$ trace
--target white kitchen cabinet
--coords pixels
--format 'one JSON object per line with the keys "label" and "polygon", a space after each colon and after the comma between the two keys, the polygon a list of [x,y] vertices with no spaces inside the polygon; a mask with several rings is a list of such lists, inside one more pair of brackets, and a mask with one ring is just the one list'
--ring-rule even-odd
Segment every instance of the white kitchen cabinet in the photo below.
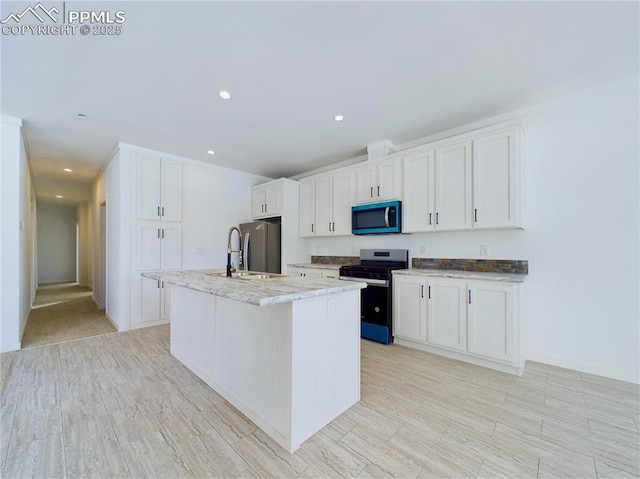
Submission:
{"label": "white kitchen cabinet", "polygon": [[466,285],[464,281],[438,278],[428,280],[427,293],[428,313],[427,311],[428,325],[427,340],[429,344],[464,351],[466,347],[466,311],[465,307]]}
{"label": "white kitchen cabinet", "polygon": [[171,285],[164,282],[147,278],[141,276],[139,281],[140,289],[140,309],[136,326],[143,325],[148,322],[156,322],[164,320],[169,320],[171,307]]}
{"label": "white kitchen cabinet", "polygon": [[351,207],[354,202],[354,170],[342,170],[330,175],[325,175],[311,179],[301,181],[300,194],[300,237],[348,235],[351,234]]}
{"label": "white kitchen cabinet", "polygon": [[137,218],[151,220],[180,221],[182,216],[182,166],[180,162],[149,155],[138,154],[136,160],[136,190]]}
{"label": "white kitchen cabinet", "polygon": [[393,335],[397,338],[403,338],[425,342],[427,338],[427,310],[426,295],[427,283],[426,279],[418,276],[400,275],[394,275],[393,282]]}
{"label": "white kitchen cabinet", "polygon": [[520,146],[520,127],[513,127],[473,139],[473,204],[474,228],[518,227],[521,223],[520,216]]}
{"label": "white kitchen cabinet", "polygon": [[472,228],[471,208],[472,202],[472,160],[471,155],[473,143],[469,140],[440,147],[435,150],[435,230],[455,230]]}
{"label": "white kitchen cabinet", "polygon": [[339,279],[339,273],[338,269],[334,268],[311,267],[295,266],[288,266],[288,276],[295,276],[312,278],[316,278]]}
{"label": "white kitchen cabinet", "polygon": [[468,283],[468,351],[488,358],[509,362],[513,360],[516,341],[514,328],[516,323],[514,317],[516,313],[514,300],[516,295],[514,290],[518,287],[512,284],[498,284],[494,282],[475,281]]}
{"label": "white kitchen cabinet", "polygon": [[522,374],[524,366],[524,339],[520,328],[521,316],[520,307],[521,283],[486,280],[469,281],[462,279],[416,274],[393,274],[393,333],[396,343],[518,375]]}
{"label": "white kitchen cabinet", "polygon": [[137,245],[136,249],[138,261],[137,269],[140,271],[166,269],[180,269],[182,266],[182,253],[181,226],[179,223],[167,222],[139,222],[137,226]]}
{"label": "white kitchen cabinet", "polygon": [[374,162],[366,166],[359,167],[355,169],[356,179],[356,204],[370,203],[395,199],[401,199],[402,195],[402,158],[396,158],[391,160],[383,160]]}
{"label": "white kitchen cabinet", "polygon": [[252,198],[251,202],[252,208],[252,216],[254,219],[274,217],[282,215],[282,184],[281,180],[277,180],[257,186],[252,188]]}
{"label": "white kitchen cabinet", "polygon": [[435,227],[435,193],[434,164],[434,150],[418,153],[414,155],[405,157],[403,170],[404,174],[403,217],[403,232],[408,233],[412,232],[433,231]]}

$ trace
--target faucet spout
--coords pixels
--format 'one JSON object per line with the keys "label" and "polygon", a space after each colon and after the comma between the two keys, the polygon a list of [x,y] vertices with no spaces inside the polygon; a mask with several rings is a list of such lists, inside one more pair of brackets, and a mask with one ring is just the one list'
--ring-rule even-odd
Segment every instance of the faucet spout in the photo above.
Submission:
{"label": "faucet spout", "polygon": [[[233,226],[229,229],[228,236],[227,252],[227,256],[226,277],[232,277],[231,264],[231,255],[234,251],[239,253],[239,264],[242,260],[242,234],[240,230],[237,226]],[[233,250],[231,242],[232,240],[232,235],[235,230],[238,234],[239,246],[237,250]]]}

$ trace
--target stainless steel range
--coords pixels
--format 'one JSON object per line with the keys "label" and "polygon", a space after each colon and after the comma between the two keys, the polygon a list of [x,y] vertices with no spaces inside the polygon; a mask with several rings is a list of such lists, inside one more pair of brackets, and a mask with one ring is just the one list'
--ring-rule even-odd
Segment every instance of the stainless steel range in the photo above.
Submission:
{"label": "stainless steel range", "polygon": [[340,268],[340,280],[367,282],[368,287],[361,290],[361,337],[388,344],[393,342],[392,321],[392,269],[406,269],[408,265],[408,250],[398,249],[361,249],[360,254],[361,264],[356,266],[344,266]]}

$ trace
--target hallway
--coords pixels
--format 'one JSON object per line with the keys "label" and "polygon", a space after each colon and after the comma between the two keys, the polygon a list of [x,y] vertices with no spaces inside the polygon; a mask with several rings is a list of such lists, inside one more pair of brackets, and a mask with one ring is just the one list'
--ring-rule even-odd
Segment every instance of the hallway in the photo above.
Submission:
{"label": "hallway", "polygon": [[91,298],[92,294],[90,288],[80,286],[76,283],[58,283],[49,285],[40,286],[37,291],[33,307],[28,319],[22,342],[22,348],[26,348],[57,343],[114,332],[115,328],[105,316],[105,311],[98,308]]}

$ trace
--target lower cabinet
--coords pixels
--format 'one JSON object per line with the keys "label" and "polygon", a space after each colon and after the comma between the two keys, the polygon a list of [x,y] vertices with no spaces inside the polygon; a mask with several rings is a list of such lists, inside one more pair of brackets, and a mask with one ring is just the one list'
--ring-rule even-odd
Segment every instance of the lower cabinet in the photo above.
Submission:
{"label": "lower cabinet", "polygon": [[140,310],[138,315],[136,315],[137,321],[131,327],[141,326],[144,323],[151,322],[166,321],[170,319],[171,303],[171,285],[164,282],[151,279],[144,277],[140,277]]}
{"label": "lower cabinet", "polygon": [[339,273],[337,269],[333,268],[311,268],[300,266],[288,266],[288,276],[296,276],[312,278],[316,278],[339,279]]}
{"label": "lower cabinet", "polygon": [[511,373],[521,375],[524,367],[524,356],[520,326],[520,283],[485,280],[471,281],[422,275],[393,274],[393,330],[396,343],[424,350]]}

